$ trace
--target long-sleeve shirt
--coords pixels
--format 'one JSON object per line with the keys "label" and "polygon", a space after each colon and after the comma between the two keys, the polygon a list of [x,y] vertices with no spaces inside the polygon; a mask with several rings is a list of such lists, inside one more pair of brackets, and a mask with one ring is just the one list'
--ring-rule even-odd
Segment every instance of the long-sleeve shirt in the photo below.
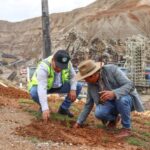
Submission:
{"label": "long-sleeve shirt", "polygon": [[[41,105],[42,111],[48,110],[49,109],[48,105],[47,96],[47,87],[48,71],[46,67],[41,63],[39,66],[39,68],[37,72],[38,87],[37,88],[39,99],[39,101]],[[70,64],[70,82],[71,90],[76,90],[77,83],[74,79],[74,77],[76,74],[76,73],[71,63]],[[54,79],[54,83],[52,88],[54,88],[58,87],[62,85],[61,80],[61,73],[56,73],[54,74],[58,77]]]}
{"label": "long-sleeve shirt", "polygon": [[99,103],[99,96],[98,92],[100,91],[101,78],[103,79],[106,89],[111,90],[115,93],[116,97],[116,100],[119,100],[122,96],[130,94],[133,98],[133,105],[135,110],[139,111],[143,111],[144,109],[140,98],[135,88],[134,89],[134,84],[130,81],[118,67],[114,65],[105,65],[103,68],[102,72],[100,74],[100,78],[96,84],[88,84],[88,91],[87,100],[81,113],[78,118],[77,123],[82,124],[83,124],[86,119],[91,111],[93,107],[94,104],[98,105]]}

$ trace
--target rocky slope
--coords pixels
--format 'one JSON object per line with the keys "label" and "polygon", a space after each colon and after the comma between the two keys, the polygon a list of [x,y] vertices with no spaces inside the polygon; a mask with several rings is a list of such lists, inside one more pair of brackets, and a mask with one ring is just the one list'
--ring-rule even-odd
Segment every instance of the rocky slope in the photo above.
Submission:
{"label": "rocky slope", "polygon": [[[98,53],[99,54],[106,48],[113,46],[113,51],[116,51],[120,53],[124,53],[124,39],[129,36],[140,34],[149,37],[150,35],[150,16],[150,0],[98,0],[86,7],[77,9],[70,12],[60,13],[50,15],[51,27],[50,25],[51,30],[52,48],[53,51],[62,48],[67,48],[70,52],[75,60],[75,62],[82,59],[81,56],[87,57]],[[41,21],[40,17],[20,22],[12,23],[4,21],[0,21],[0,52],[10,53],[28,60],[40,58],[42,57],[42,38]]]}

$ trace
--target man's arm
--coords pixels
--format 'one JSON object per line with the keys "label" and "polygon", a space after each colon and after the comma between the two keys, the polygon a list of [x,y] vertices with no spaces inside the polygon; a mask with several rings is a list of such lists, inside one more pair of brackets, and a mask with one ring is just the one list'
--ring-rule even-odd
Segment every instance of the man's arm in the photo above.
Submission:
{"label": "man's arm", "polygon": [[38,91],[39,101],[41,105],[42,113],[42,117],[45,123],[46,121],[47,123],[49,116],[50,118],[50,111],[48,106],[47,95],[47,86],[48,72],[45,67],[41,64],[39,67],[39,70],[37,72],[38,88],[37,89]]}
{"label": "man's arm", "polygon": [[42,111],[45,111],[49,109],[47,99],[47,83],[48,73],[45,67],[44,67],[41,63],[37,72],[38,88],[37,86],[38,91],[39,101],[40,102]]}
{"label": "man's arm", "polygon": [[91,111],[93,107],[94,103],[94,101],[91,96],[89,92],[89,89],[88,91],[87,100],[84,106],[83,110],[80,114],[77,120],[77,124],[81,125],[82,124],[83,124],[86,119]]}
{"label": "man's arm", "polygon": [[69,65],[70,65],[70,82],[71,90],[76,90],[77,84],[77,82],[74,77],[75,77],[76,73],[73,67],[71,61]]}
{"label": "man's arm", "polygon": [[76,73],[71,63],[72,62],[69,63],[70,67],[70,90],[69,95],[68,95],[70,99],[72,102],[76,100],[77,95],[76,94],[77,82],[74,78],[76,74]]}

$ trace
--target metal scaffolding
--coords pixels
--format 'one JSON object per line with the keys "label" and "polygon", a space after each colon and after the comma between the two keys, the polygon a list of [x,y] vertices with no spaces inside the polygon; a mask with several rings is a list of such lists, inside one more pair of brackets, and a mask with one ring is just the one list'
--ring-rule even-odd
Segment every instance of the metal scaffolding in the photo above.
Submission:
{"label": "metal scaffolding", "polygon": [[125,66],[128,70],[128,76],[135,84],[135,86],[144,86],[142,87],[150,86],[150,85],[146,79],[145,76],[145,68],[149,65],[148,61],[150,53],[150,42],[147,38],[140,35],[138,36],[134,36],[130,38],[126,41],[126,61]]}

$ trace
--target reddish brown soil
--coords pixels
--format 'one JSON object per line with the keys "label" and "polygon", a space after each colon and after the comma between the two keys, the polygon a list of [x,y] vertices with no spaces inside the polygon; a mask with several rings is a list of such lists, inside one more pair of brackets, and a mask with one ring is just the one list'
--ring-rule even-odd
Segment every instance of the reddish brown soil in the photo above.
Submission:
{"label": "reddish brown soil", "polygon": [[16,99],[20,98],[29,99],[30,98],[29,93],[20,89],[19,89],[12,87],[8,87],[0,86],[0,96],[3,96],[11,98],[16,98]]}
{"label": "reddish brown soil", "polygon": [[[49,122],[45,124],[44,122],[35,120],[32,123],[24,127],[21,127],[17,128],[16,134],[19,135],[27,137],[37,137],[40,139],[47,140],[51,140],[54,142],[62,143],[61,142],[74,145],[86,145],[92,147],[97,147],[101,146],[109,149],[121,149],[125,150],[126,148],[129,150],[140,150],[144,149],[140,147],[138,148],[137,148],[133,146],[129,146],[125,141],[125,139],[119,139],[115,138],[115,135],[119,132],[117,131],[109,131],[105,129],[101,128],[97,128],[96,126],[91,126],[91,124],[86,124],[88,125],[83,126],[83,128],[79,128],[77,129],[73,128],[73,126],[75,122],[73,121],[68,122],[66,121],[59,121],[49,120]],[[140,119],[142,117],[141,116],[146,120],[150,120],[150,117],[144,116],[138,114],[134,113],[133,116],[133,121],[134,121],[133,125],[135,129],[138,128],[141,133],[146,132],[150,133],[150,127],[144,125],[144,121]],[[133,137],[138,138],[142,140],[146,140],[139,133],[133,132]],[[91,119],[89,120],[93,122]]]}
{"label": "reddish brown soil", "polygon": [[82,145],[97,146],[101,145],[102,146],[109,147],[107,148],[124,147],[122,146],[118,146],[118,143],[120,143],[120,145],[122,145],[123,141],[118,141],[114,136],[114,134],[99,128],[94,128],[87,126],[77,129],[72,128],[74,122],[71,122],[69,127],[67,127],[68,125],[69,124],[63,121],[50,121],[46,124],[45,124],[41,121],[35,121],[29,125],[25,127],[21,127],[17,129],[17,133],[20,135],[25,136],[35,136],[41,139],[47,140],[51,140],[55,142],[60,142],[71,143],[74,145]]}
{"label": "reddish brown soil", "polygon": [[5,97],[5,98],[1,96],[0,97],[0,106],[5,106],[10,107],[19,108],[20,107],[18,101],[16,99],[12,99]]}
{"label": "reddish brown soil", "polygon": [[0,86],[0,106],[11,107],[25,110],[27,108],[33,110],[37,110],[38,108],[38,106],[36,105],[27,104],[23,106],[22,107],[19,103],[19,100],[24,99],[28,100],[26,101],[31,101],[31,99],[29,93],[23,90],[12,87],[6,87]]}
{"label": "reddish brown soil", "polygon": [[[95,126],[100,123],[100,122],[95,119],[94,118],[92,114],[88,118],[89,122],[87,125],[82,128],[78,129],[74,129],[73,126],[75,122],[76,121],[67,121],[53,120],[49,120],[47,124],[46,124],[41,120],[33,120],[29,125],[25,126],[21,126],[16,129],[16,131],[12,132],[20,136],[29,137],[36,137],[40,139],[46,140],[50,140],[54,142],[63,143],[61,142],[65,143],[78,146],[84,145],[92,147],[104,147],[110,149],[121,149],[125,150],[127,148],[128,150],[143,149],[128,145],[125,141],[125,140],[116,139],[115,136],[118,132],[111,132],[103,128],[99,128]],[[27,108],[37,110],[37,105],[33,104],[29,104],[24,106],[20,106],[18,102],[18,99],[23,98],[30,98],[28,93],[15,88],[9,87],[10,88],[0,87],[0,106],[5,106],[9,107],[22,108],[22,109]],[[150,117],[144,116],[140,114],[134,114],[133,121],[133,125],[136,129],[137,126],[141,131],[142,132],[150,132],[150,130],[149,126],[145,126],[145,122],[143,120],[150,120]],[[78,115],[81,110],[83,106],[83,102],[78,102],[80,103],[76,103],[74,107],[75,107],[77,111],[74,110],[74,114]],[[59,99],[52,97],[54,98],[50,100],[50,106],[58,105],[57,100]],[[135,134],[134,136],[142,139],[144,138],[139,135],[141,134]],[[56,113],[56,111],[58,107],[54,109]],[[140,118],[143,118],[142,121]]]}
{"label": "reddish brown soil", "polygon": [[28,93],[27,92],[20,89],[19,89],[12,87],[8,87],[0,86],[0,106],[4,106],[16,108],[21,108],[21,106],[19,104],[18,100],[21,99],[29,99],[30,97]]}

